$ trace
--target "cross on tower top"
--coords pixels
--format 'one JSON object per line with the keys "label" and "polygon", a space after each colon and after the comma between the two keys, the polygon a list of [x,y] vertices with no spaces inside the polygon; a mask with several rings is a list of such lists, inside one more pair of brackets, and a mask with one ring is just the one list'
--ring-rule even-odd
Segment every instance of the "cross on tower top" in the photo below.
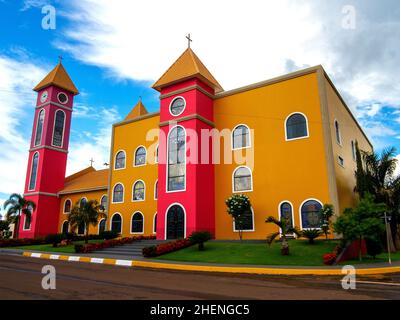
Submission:
{"label": "cross on tower top", "polygon": [[59,55],[58,58],[59,59],[59,63],[61,63],[63,59],[62,55]]}
{"label": "cross on tower top", "polygon": [[190,45],[193,40],[190,38],[190,32],[186,37],[186,38],[188,41],[188,48],[190,48]]}
{"label": "cross on tower top", "polygon": [[91,165],[90,163],[90,166],[93,167],[93,162],[95,162],[92,157],[90,160]]}

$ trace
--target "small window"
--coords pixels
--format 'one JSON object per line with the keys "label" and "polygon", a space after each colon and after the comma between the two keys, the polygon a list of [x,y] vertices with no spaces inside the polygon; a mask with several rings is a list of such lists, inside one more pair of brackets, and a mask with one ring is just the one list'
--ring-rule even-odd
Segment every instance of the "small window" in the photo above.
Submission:
{"label": "small window", "polygon": [[113,191],[113,202],[115,203],[119,203],[123,202],[124,189],[122,184],[119,183],[115,185]]}
{"label": "small window", "polygon": [[[254,213],[252,208],[251,211],[248,212],[244,214],[241,231],[254,231]],[[234,222],[234,231],[238,231],[240,228],[239,224],[235,221]]]}
{"label": "small window", "polygon": [[103,195],[100,202],[101,208],[102,211],[106,211],[107,209],[107,200],[108,200],[106,195]]}
{"label": "small window", "polygon": [[233,180],[233,191],[236,192],[248,191],[252,191],[252,175],[250,169],[246,167],[239,167],[234,171]]}
{"label": "small window", "polygon": [[125,152],[123,151],[119,151],[116,155],[115,165],[115,169],[121,169],[125,168],[125,163],[126,159]]}
{"label": "small window", "polygon": [[143,233],[144,231],[144,220],[143,215],[139,212],[137,212],[133,214],[131,224],[131,233]]}
{"label": "small window", "polygon": [[153,227],[153,233],[156,233],[157,231],[157,212],[154,216]]}
{"label": "small window", "polygon": [[338,158],[338,162],[340,166],[344,167],[344,159],[343,158],[339,156]]}
{"label": "small window", "polygon": [[154,199],[157,200],[158,198],[158,179],[155,183],[154,188]]}
{"label": "small window", "polygon": [[45,111],[43,108],[39,113],[37,123],[36,129],[35,140],[34,146],[37,146],[41,144],[42,135],[43,127],[44,123]]}
{"label": "small window", "polygon": [[322,207],[321,203],[315,200],[307,200],[301,207],[301,217],[302,229],[316,228],[320,228],[322,223],[322,219],[320,211]]}
{"label": "small window", "polygon": [[232,135],[233,143],[233,149],[238,149],[245,148],[250,146],[250,134],[249,129],[247,126],[243,125],[238,125],[233,131],[233,137]]}
{"label": "small window", "polygon": [[303,138],[304,137],[308,137],[308,131],[307,120],[305,116],[303,114],[299,113],[294,113],[287,118],[286,123],[286,138],[287,140]]}
{"label": "small window", "polygon": [[24,215],[25,217],[23,229],[26,230],[30,230],[31,228],[32,217],[31,215],[27,216],[29,215]]}
{"label": "small window", "polygon": [[336,140],[339,145],[343,144],[342,143],[341,138],[340,126],[337,120],[335,120],[335,128]]}
{"label": "small window", "polygon": [[177,116],[181,114],[184,111],[185,107],[185,101],[182,97],[178,97],[173,100],[170,106],[170,113],[175,116]]}
{"label": "small window", "polygon": [[78,226],[78,235],[84,235],[85,233],[85,225],[84,223],[80,223]]}
{"label": "small window", "polygon": [[159,159],[158,161],[159,146],[157,146],[156,149],[155,159],[155,163],[158,163]]}
{"label": "small window", "polygon": [[59,102],[62,104],[66,104],[68,101],[68,97],[65,93],[61,92],[59,93],[58,93],[57,97]]}
{"label": "small window", "polygon": [[135,155],[135,166],[138,166],[145,165],[146,161],[146,149],[144,147],[140,147],[136,150]]}
{"label": "small window", "polygon": [[104,232],[106,228],[106,221],[105,219],[101,219],[99,223],[99,233]]}
{"label": "small window", "polygon": [[118,214],[114,214],[111,221],[111,231],[114,231],[120,233],[122,232],[122,219],[121,215],[117,213]]}
{"label": "small window", "polygon": [[352,139],[351,143],[352,157],[355,162],[357,157],[356,154],[356,146],[354,141]]}
{"label": "small window", "polygon": [[62,147],[64,130],[65,114],[62,110],[57,110],[55,114],[55,120],[53,134],[53,138],[52,145],[58,147]]}
{"label": "small window", "polygon": [[85,198],[81,198],[80,202],[80,206],[81,208],[87,203],[87,199]]}
{"label": "small window", "polygon": [[71,212],[71,208],[72,204],[70,199],[67,199],[64,204],[64,213],[69,213]]}
{"label": "small window", "polygon": [[132,200],[135,201],[141,201],[145,199],[145,185],[143,181],[138,181],[134,183],[133,190],[133,196]]}
{"label": "small window", "polygon": [[64,221],[62,225],[62,233],[65,234],[69,232],[69,223],[68,221]]}
{"label": "small window", "polygon": [[39,155],[37,151],[33,156],[32,161],[31,172],[29,186],[29,190],[34,190],[36,186],[37,172],[38,169]]}
{"label": "small window", "polygon": [[289,225],[293,227],[292,207],[292,205],[288,202],[283,202],[280,206],[280,218],[281,220],[284,219],[288,221]]}

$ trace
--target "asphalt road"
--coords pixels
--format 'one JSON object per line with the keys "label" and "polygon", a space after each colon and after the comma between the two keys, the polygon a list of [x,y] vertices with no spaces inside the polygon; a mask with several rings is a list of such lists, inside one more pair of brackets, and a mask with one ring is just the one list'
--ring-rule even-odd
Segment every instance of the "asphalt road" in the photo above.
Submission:
{"label": "asphalt road", "polygon": [[[0,299],[126,299],[169,299],[173,300],[194,299],[221,299],[225,300],[240,299],[359,299],[400,299],[400,286],[392,286],[379,283],[357,283],[356,290],[345,290],[341,288],[340,278],[334,277],[299,276],[293,277],[256,275],[238,275],[215,273],[205,273],[159,270],[101,265],[30,258],[0,254]],[[43,265],[53,265],[56,269],[56,290],[44,290],[41,286],[43,276],[41,272]],[[399,276],[359,278],[358,280],[376,282],[400,283]]]}

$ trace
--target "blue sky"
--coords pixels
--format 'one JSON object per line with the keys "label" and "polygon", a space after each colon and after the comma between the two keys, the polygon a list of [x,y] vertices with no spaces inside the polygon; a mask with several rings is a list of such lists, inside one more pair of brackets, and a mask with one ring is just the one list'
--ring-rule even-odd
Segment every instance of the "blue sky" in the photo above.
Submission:
{"label": "blue sky", "polygon": [[[0,158],[0,203],[11,192],[22,192],[33,118],[35,93],[31,89],[57,63],[59,54],[63,56],[63,63],[81,93],[75,100],[68,165],[68,174],[88,166],[91,156],[95,159],[95,167],[100,168],[108,158],[111,124],[124,118],[141,96],[147,109],[155,112],[158,108],[158,93],[149,87],[186,48],[185,35],[190,32],[194,40],[193,48],[226,90],[263,80],[312,65],[322,64],[362,125],[378,151],[387,146],[395,146],[400,152],[400,87],[398,78],[400,31],[400,8],[395,0],[378,1],[301,1],[283,0],[279,2],[222,0],[218,1],[204,0],[201,7],[194,1],[185,1],[184,7],[179,0],[132,1],[80,0],[61,1],[31,0],[0,0],[0,147],[2,151]],[[56,30],[44,30],[41,25],[44,15],[41,11],[45,4],[52,4],[56,10]],[[355,27],[349,29],[342,26],[346,15],[345,5],[352,5],[355,13]]]}

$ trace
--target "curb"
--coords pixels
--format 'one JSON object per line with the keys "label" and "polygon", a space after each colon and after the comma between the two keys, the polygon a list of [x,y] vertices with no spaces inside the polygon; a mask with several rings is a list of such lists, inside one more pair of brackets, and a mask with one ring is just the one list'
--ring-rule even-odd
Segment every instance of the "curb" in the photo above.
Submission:
{"label": "curb", "polygon": [[[255,274],[272,275],[328,275],[341,276],[344,274],[341,269],[303,269],[256,267],[233,267],[219,266],[197,265],[169,263],[135,260],[124,260],[104,258],[50,254],[33,252],[23,252],[22,255],[26,257],[65,261],[80,262],[121,266],[134,267],[139,267],[187,271],[213,272],[230,273]],[[400,266],[394,267],[362,268],[356,270],[358,275],[386,274],[389,273],[400,273]]]}

